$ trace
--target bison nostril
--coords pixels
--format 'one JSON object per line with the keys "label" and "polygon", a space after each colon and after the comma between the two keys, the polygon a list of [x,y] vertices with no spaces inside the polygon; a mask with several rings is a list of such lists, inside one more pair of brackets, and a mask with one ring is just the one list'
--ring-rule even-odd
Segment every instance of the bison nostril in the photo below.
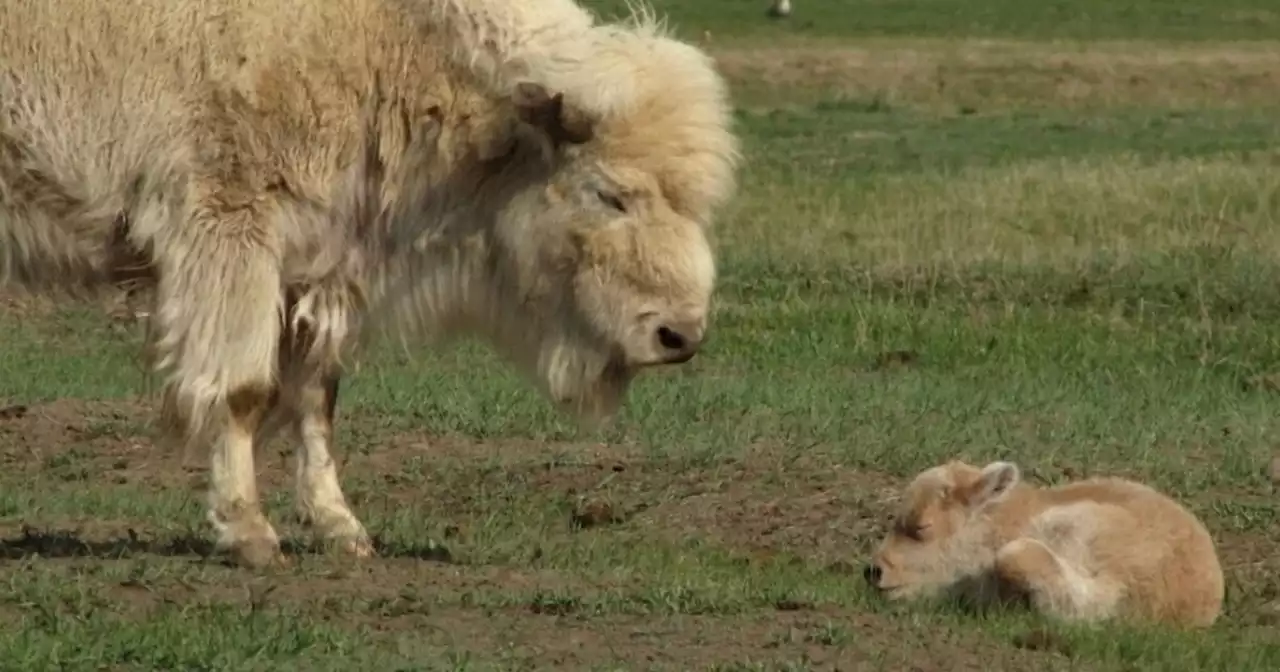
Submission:
{"label": "bison nostril", "polygon": [[864,577],[867,582],[873,585],[878,585],[882,577],[882,570],[878,565],[870,564],[864,568]]}
{"label": "bison nostril", "polygon": [[686,348],[687,342],[684,336],[677,332],[665,326],[658,327],[657,335],[660,343],[663,348],[673,351],[680,351]]}

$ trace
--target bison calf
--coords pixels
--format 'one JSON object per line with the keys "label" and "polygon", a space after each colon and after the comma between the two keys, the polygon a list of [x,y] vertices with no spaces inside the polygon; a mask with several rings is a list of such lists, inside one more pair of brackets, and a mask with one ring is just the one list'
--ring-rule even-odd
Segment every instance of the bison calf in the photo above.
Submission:
{"label": "bison calf", "polygon": [[1211,537],[1200,521],[1172,499],[1142,484],[1116,478],[1097,478],[1046,489],[1022,483],[1017,465],[996,461],[981,469],[956,461],[924,471],[906,488],[900,513],[865,571],[865,578],[885,596],[895,599],[948,595],[983,602],[1023,599],[1042,613],[1065,620],[1096,621],[1118,617],[1202,627],[1211,625],[1220,613],[1224,592],[1223,575]]}

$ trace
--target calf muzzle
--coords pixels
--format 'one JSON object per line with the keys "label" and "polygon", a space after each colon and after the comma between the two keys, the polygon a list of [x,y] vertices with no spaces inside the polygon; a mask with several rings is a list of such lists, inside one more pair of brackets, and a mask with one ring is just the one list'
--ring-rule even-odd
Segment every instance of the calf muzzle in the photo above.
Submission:
{"label": "calf muzzle", "polygon": [[881,580],[883,576],[883,571],[878,564],[871,563],[865,566],[863,572],[863,576],[867,583],[874,587],[879,588]]}

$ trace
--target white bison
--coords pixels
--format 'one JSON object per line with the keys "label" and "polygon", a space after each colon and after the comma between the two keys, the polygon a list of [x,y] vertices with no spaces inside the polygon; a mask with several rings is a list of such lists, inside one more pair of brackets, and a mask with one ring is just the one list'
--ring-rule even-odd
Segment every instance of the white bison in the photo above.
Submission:
{"label": "white bison", "polygon": [[1043,489],[1021,483],[1017,465],[997,461],[981,469],[956,461],[924,471],[906,489],[898,518],[864,572],[867,580],[892,600],[948,594],[978,602],[1026,600],[1041,613],[1066,620],[1098,621],[1117,617],[1195,627],[1209,627],[1221,612],[1225,581],[1212,539],[1201,522],[1178,503],[1147,486],[1118,478],[1099,478]]}
{"label": "white bison", "polygon": [[688,361],[704,338],[716,272],[705,228],[733,192],[739,155],[724,84],[703,52],[667,37],[647,13],[621,25],[601,25],[571,0],[6,0],[0,4],[0,280],[40,291],[97,288],[128,280],[154,288],[151,353],[166,382],[162,417],[181,440],[210,450],[209,515],[220,548],[250,567],[279,558],[278,535],[260,510],[253,451],[275,430],[288,428],[297,439],[297,506],[318,535],[363,556],[373,552],[367,532],[346,504],[329,451],[340,361],[375,325],[437,338],[473,334],[488,340],[564,408],[584,418],[606,418],[616,411],[634,374],[648,366]]}

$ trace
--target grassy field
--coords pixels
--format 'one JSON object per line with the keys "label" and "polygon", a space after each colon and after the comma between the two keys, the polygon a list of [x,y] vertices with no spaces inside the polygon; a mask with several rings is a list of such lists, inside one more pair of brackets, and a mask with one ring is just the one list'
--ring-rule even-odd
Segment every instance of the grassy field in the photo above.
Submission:
{"label": "grassy field", "polygon": [[[94,307],[14,304],[0,316],[0,408],[0,441],[0,666],[4,669],[336,670],[643,669],[684,670],[1280,670],[1280,501],[1265,473],[1280,426],[1280,42],[1250,41],[1280,35],[1280,9],[1273,0],[985,0],[798,0],[790,21],[767,21],[764,0],[658,2],[681,33],[706,42],[733,83],[748,157],[740,198],[716,228],[724,278],[710,347],[688,371],[642,380],[621,423],[600,436],[578,431],[478,346],[433,353],[379,351],[346,383],[340,421],[344,482],[357,512],[380,538],[382,557],[355,567],[304,553],[292,569],[258,575],[205,560],[201,472],[152,447],[151,408],[135,358],[140,334]],[[882,531],[895,489],[918,470],[949,458],[1014,460],[1043,483],[1099,472],[1138,477],[1181,497],[1213,531],[1229,578],[1225,617],[1208,633],[1115,626],[1096,630],[1045,623],[1021,612],[978,617],[943,607],[888,607],[866,591],[857,569]],[[291,467],[283,443],[262,473],[274,520],[289,534]]]}

